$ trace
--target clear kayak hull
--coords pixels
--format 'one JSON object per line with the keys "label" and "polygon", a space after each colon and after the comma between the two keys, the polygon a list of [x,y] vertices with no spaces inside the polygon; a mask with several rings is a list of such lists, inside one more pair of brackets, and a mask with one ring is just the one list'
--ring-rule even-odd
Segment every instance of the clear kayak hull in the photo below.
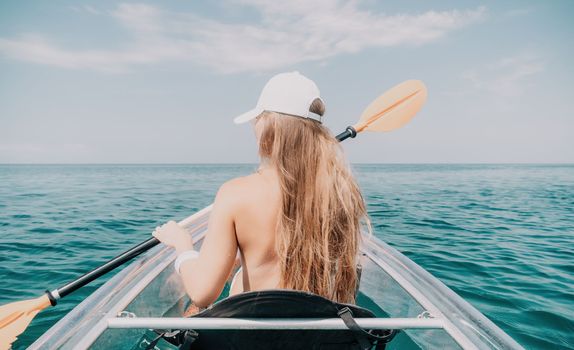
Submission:
{"label": "clear kayak hull", "polygon": [[[29,349],[132,349],[148,328],[181,328],[196,329],[201,326],[216,329],[223,327],[280,327],[319,329],[314,327],[341,327],[340,320],[270,320],[276,323],[263,323],[252,320],[214,319],[199,325],[196,320],[181,318],[188,303],[180,278],[173,269],[174,251],[163,246],[157,246],[131,263],[88,297],[32,344]],[[388,345],[387,349],[522,349],[522,347],[482,314],[432,275],[392,247],[374,237],[364,236],[361,261],[363,268],[357,304],[374,312],[379,318],[372,320],[358,320],[362,322],[371,322],[369,326],[404,330]],[[183,225],[188,231],[196,244],[200,245],[205,235],[210,211],[209,207],[185,220]]]}

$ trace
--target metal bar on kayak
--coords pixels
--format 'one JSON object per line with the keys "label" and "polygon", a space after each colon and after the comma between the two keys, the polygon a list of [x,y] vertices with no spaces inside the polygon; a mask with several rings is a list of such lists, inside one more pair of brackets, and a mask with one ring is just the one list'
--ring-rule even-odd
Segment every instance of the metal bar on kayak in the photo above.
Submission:
{"label": "metal bar on kayak", "polygon": [[361,251],[372,261],[381,268],[426,310],[436,317],[444,319],[445,331],[464,349],[477,349],[482,348],[474,344],[489,344],[492,348],[501,349],[525,349],[481,313],[455,293],[434,276],[398,251],[379,239],[374,237],[364,241]]}
{"label": "metal bar on kayak", "polygon": [[[218,318],[142,318],[116,318],[108,318],[108,328],[133,329],[192,329],[197,330],[204,329],[231,330],[235,329],[246,330],[347,330],[348,328],[341,318],[320,319],[312,318],[288,319],[274,319]],[[412,318],[354,318],[358,325],[365,329],[444,329],[443,319],[437,318],[426,319]]]}

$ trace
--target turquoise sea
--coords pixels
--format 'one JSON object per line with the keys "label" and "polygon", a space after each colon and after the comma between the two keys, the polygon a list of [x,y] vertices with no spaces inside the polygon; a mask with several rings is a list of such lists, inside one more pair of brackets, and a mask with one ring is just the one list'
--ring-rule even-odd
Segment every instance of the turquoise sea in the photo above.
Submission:
{"label": "turquoise sea", "polygon": [[[527,349],[574,349],[574,165],[353,165],[366,199],[376,235],[405,254],[433,274],[486,315]],[[170,219],[179,220],[211,203],[219,185],[228,179],[253,172],[255,165],[0,165],[0,305],[37,296],[47,289],[56,288],[97,266],[130,247],[148,238],[154,227]],[[15,349],[23,349],[105,281],[101,279],[65,298],[57,307],[41,312],[15,345]]]}

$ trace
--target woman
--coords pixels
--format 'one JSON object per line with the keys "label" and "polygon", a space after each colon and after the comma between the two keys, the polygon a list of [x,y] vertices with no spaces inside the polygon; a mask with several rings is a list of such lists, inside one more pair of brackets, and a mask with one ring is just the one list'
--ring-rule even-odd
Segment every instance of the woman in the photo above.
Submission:
{"label": "woman", "polygon": [[195,253],[189,235],[173,221],[157,228],[154,234],[160,241],[175,248],[178,254],[175,268],[180,269],[186,290],[196,306],[205,307],[215,301],[220,294],[233,268],[238,250],[242,268],[235,276],[230,294],[256,290],[284,288],[311,292],[338,302],[353,303],[358,280],[357,270],[361,223],[368,223],[364,200],[345,160],[338,142],[320,121],[325,109],[316,84],[297,72],[279,74],[272,78],[263,89],[256,108],[234,119],[236,123],[252,121],[259,147],[260,167],[254,174],[229,181],[222,185],[216,196],[209,223],[207,234],[199,254]]}

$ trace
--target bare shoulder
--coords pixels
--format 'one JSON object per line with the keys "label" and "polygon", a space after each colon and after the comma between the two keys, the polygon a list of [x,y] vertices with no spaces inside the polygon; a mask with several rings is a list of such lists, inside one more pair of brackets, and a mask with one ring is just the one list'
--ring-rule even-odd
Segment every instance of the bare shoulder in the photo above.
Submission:
{"label": "bare shoulder", "polygon": [[245,202],[248,199],[261,187],[261,181],[256,174],[246,176],[238,177],[230,180],[221,185],[217,194],[216,201],[225,202],[231,204],[236,204]]}

